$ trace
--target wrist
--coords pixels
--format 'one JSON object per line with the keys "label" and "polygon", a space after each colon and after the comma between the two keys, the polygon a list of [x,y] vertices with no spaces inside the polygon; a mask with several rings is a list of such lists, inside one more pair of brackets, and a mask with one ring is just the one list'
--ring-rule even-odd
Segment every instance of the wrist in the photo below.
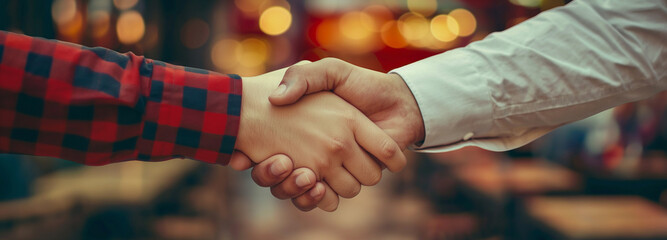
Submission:
{"label": "wrist", "polygon": [[267,97],[269,96],[270,92],[275,86],[267,81],[262,81],[256,77],[243,77],[243,92],[242,96],[239,129],[235,148],[245,152],[252,159],[258,159],[252,155],[252,151],[249,151],[252,145],[252,143],[258,140],[252,138],[256,136],[262,136],[263,126],[262,121],[266,116],[270,104]]}
{"label": "wrist", "polygon": [[401,76],[397,74],[393,73],[386,73],[387,77],[393,82],[394,82],[397,90],[396,95],[399,101],[398,105],[404,109],[401,111],[405,113],[405,118],[407,125],[406,127],[411,133],[410,143],[420,145],[418,144],[423,143],[425,136],[425,129],[422,115],[417,102],[412,92]]}

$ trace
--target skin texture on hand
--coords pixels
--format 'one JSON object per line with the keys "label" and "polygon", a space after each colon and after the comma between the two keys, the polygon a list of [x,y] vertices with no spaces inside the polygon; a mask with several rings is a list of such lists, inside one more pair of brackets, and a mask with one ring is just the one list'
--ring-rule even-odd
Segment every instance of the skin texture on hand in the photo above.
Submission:
{"label": "skin texture on hand", "polygon": [[[424,135],[424,127],[422,117],[415,99],[410,90],[402,79],[397,74],[386,74],[358,67],[338,59],[327,58],[316,62],[290,67],[285,75],[282,83],[269,98],[273,105],[287,105],[295,103],[305,95],[322,91],[332,90],[339,96],[359,109],[398,143],[401,149],[405,149],[408,145],[423,141]],[[306,194],[292,194],[293,202],[297,208],[308,210],[322,205],[318,199]],[[294,189],[294,183],[287,181],[272,186],[272,192],[285,192],[285,189]]]}
{"label": "skin texture on hand", "polygon": [[404,149],[411,144],[423,141],[424,137],[424,124],[416,101],[410,90],[400,76],[396,74],[387,74],[359,67],[335,58],[326,58],[316,62],[293,66],[288,69],[281,84],[269,98],[271,103],[278,106],[291,104],[296,102],[305,95],[318,92],[331,90],[339,96],[363,112],[370,119],[386,132]]}
{"label": "skin texture on hand", "polygon": [[[315,178],[325,182],[316,184],[310,193],[316,193],[325,190],[323,203],[333,195],[336,199],[329,202],[324,210],[334,210],[338,200],[335,194],[345,197],[354,197],[360,190],[360,184],[373,185],[381,179],[381,167],[375,161],[374,157],[395,172],[405,167],[405,158],[394,141],[353,106],[331,93],[312,94],[301,99],[298,103],[282,107],[271,106],[267,98],[281,80],[285,70],[279,70],[268,74],[244,79],[241,120],[236,148],[252,159],[267,159],[278,153],[286,154],[292,159],[295,167],[307,167],[315,172]],[[297,185],[311,183],[307,173],[298,174],[293,182]],[[292,191],[271,190],[273,194],[280,198],[288,198],[292,196],[281,196],[281,192],[288,193]]]}

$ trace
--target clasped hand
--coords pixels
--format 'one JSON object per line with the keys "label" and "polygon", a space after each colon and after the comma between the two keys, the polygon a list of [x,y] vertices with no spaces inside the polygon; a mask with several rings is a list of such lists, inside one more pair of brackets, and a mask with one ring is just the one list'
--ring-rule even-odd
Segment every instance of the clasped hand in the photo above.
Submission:
{"label": "clasped hand", "polygon": [[[385,166],[392,172],[401,170],[407,163],[401,151],[409,144],[423,137],[423,128],[420,115],[414,99],[400,77],[360,68],[336,59],[325,59],[314,63],[300,63],[288,69],[283,69],[255,77],[244,78],[241,120],[235,152],[229,165],[237,169],[244,169],[256,164],[252,173],[254,181],[263,186],[271,186],[272,194],[280,199],[291,198],[299,209],[307,211],[317,206],[326,211],[334,211],[338,205],[338,196],[349,198],[356,196],[364,185],[370,186],[378,183],[382,175],[382,170]],[[330,92],[318,92],[324,90],[333,90],[337,95]]]}

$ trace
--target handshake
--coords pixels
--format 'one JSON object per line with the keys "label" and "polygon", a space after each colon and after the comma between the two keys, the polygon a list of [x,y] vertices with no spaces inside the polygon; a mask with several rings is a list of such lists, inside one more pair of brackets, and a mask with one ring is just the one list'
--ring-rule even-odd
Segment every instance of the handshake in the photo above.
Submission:
{"label": "handshake", "polygon": [[408,145],[422,141],[424,137],[424,126],[418,106],[410,90],[399,75],[382,73],[358,67],[338,59],[329,58],[314,62],[301,62],[293,66],[258,76],[243,78],[242,110],[237,142],[229,165],[238,171],[253,167],[252,178],[259,186],[270,187],[273,195],[281,199],[291,198],[294,205],[305,212],[318,207],[326,211],[333,211],[337,209],[339,197],[352,198],[360,192],[362,185],[371,186],[379,183],[384,167],[395,173],[406,166],[406,159],[402,152]]}

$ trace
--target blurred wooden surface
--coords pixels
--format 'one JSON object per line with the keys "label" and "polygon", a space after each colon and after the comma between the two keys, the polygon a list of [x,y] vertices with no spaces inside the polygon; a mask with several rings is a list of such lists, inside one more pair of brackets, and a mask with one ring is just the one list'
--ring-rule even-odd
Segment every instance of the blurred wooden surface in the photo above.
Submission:
{"label": "blurred wooden surface", "polygon": [[74,198],[89,204],[97,205],[106,204],[145,204],[151,202],[155,197],[196,167],[198,163],[194,160],[180,159],[174,159],[169,161],[159,162],[151,162],[131,161],[93,167],[84,167],[56,172],[38,179],[35,185],[35,197],[45,196],[57,199]]}
{"label": "blurred wooden surface", "polygon": [[667,239],[667,210],[656,204],[639,197],[629,196],[573,196],[571,197],[536,197],[526,200],[526,209],[529,215],[568,239]]}

